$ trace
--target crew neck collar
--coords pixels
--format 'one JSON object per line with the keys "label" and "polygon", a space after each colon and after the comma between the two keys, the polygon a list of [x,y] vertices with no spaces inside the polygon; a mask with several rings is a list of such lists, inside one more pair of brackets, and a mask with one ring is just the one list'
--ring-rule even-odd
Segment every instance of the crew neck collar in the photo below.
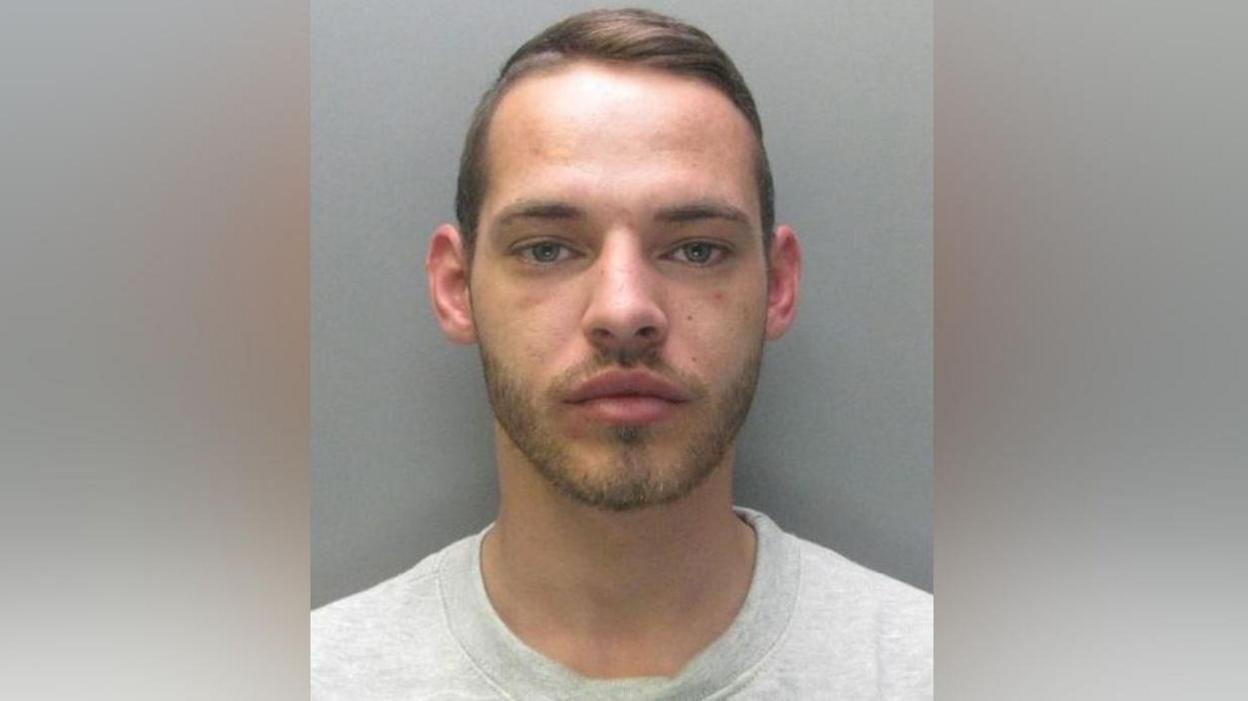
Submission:
{"label": "crew neck collar", "polygon": [[674,677],[643,677],[619,679],[593,679],[577,673],[535,651],[518,638],[498,616],[488,598],[481,573],[481,543],[492,525],[448,550],[439,566],[439,587],[450,630],[471,662],[499,689],[520,700],[568,697],[590,699],[636,698],[638,693],[664,697],[703,698],[744,682],[780,640],[789,623],[799,586],[800,558],[795,542],[764,514],[736,506],[734,512],[756,531],[757,541],[754,568],[747,597],[733,622],[720,636],[696,656]]}

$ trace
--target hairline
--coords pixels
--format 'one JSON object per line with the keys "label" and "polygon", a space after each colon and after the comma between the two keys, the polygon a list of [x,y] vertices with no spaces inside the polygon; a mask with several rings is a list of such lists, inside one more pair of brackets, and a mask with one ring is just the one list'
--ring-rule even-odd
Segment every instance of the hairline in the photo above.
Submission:
{"label": "hairline", "polygon": [[[479,169],[477,180],[479,187],[474,226],[470,229],[464,220],[459,220],[467,258],[471,261],[483,221],[481,215],[489,187],[490,155],[490,132],[500,105],[513,88],[527,78],[553,74],[570,68],[579,63],[645,69],[697,81],[724,97],[732,107],[746,122],[752,137],[752,171],[765,257],[770,248],[774,221],[768,222],[765,215],[767,190],[774,192],[760,125],[736,101],[725,87],[693,71],[682,71],[661,64],[632,60],[606,58],[578,53],[567,54],[552,49],[525,56],[508,65],[474,112],[468,135],[470,148],[465,150],[464,157],[474,157],[461,164],[461,174],[466,167]],[[473,144],[471,137],[475,134],[480,134]]]}

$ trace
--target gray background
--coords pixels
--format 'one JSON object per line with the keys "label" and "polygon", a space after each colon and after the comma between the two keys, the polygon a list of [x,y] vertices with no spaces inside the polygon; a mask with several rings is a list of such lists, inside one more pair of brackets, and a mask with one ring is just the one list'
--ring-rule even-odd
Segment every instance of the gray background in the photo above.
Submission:
{"label": "gray background", "polygon": [[[757,399],[739,443],[736,502],[768,512],[783,528],[930,591],[932,578],[932,60],[930,3],[874,2],[665,2],[646,5],[691,21],[711,33],[734,58],[759,103],[777,187],[777,220],[797,227],[807,262],[798,322],[787,337],[769,346]],[[469,113],[505,58],[525,39],[559,17],[594,6],[583,2],[312,3],[312,603],[315,607],[394,575],[446,544],[491,521],[496,497],[489,413],[475,351],[446,343],[428,310],[422,262],[428,235],[437,224],[451,220],[456,164]]]}

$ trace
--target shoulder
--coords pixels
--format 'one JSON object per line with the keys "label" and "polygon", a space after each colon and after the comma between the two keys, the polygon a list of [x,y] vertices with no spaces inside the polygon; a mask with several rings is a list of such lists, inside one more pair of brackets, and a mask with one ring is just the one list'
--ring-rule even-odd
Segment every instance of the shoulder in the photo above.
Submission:
{"label": "shoulder", "polygon": [[314,610],[311,615],[313,653],[346,644],[358,644],[363,640],[382,635],[400,619],[409,619],[413,615],[422,616],[437,611],[437,575],[441,561],[446,553],[445,549],[427,557],[410,569],[370,588],[338,600]]}
{"label": "shoulder", "polygon": [[469,537],[427,557],[407,571],[367,589],[314,610],[311,615],[311,668],[313,699],[390,698],[441,685],[440,676],[473,677],[472,666],[447,626],[441,590],[441,571],[448,554],[459,548],[471,547],[476,538]]}
{"label": "shoulder", "polygon": [[912,625],[930,630],[934,597],[927,592],[861,565],[826,547],[789,535],[800,553],[802,565],[802,597],[820,605],[838,604],[872,612],[882,618],[881,622],[897,625]]}
{"label": "shoulder", "polygon": [[886,697],[913,698],[931,694],[933,656],[933,598],[930,593],[863,566],[826,547],[789,535],[800,554],[801,573],[792,634],[794,639],[822,647],[824,652],[842,659],[858,658],[859,669],[870,670],[879,688],[897,693],[885,693]]}
{"label": "shoulder", "polygon": [[446,550],[427,557],[407,571],[367,589],[314,610],[311,615],[311,664],[314,678],[328,678],[340,673],[353,675],[360,670],[398,662],[396,658],[409,654],[415,640],[414,631],[420,631],[427,637],[440,629],[441,608],[438,583],[438,571]]}

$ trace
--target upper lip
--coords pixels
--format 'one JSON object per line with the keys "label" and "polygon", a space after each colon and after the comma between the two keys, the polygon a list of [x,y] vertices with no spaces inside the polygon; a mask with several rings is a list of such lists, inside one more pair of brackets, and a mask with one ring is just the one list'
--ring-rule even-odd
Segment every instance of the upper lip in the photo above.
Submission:
{"label": "upper lip", "polygon": [[578,384],[566,398],[567,402],[578,403],[606,397],[620,397],[631,396],[652,397],[674,402],[684,402],[692,398],[690,393],[676,384],[648,372],[618,370],[605,372]]}

